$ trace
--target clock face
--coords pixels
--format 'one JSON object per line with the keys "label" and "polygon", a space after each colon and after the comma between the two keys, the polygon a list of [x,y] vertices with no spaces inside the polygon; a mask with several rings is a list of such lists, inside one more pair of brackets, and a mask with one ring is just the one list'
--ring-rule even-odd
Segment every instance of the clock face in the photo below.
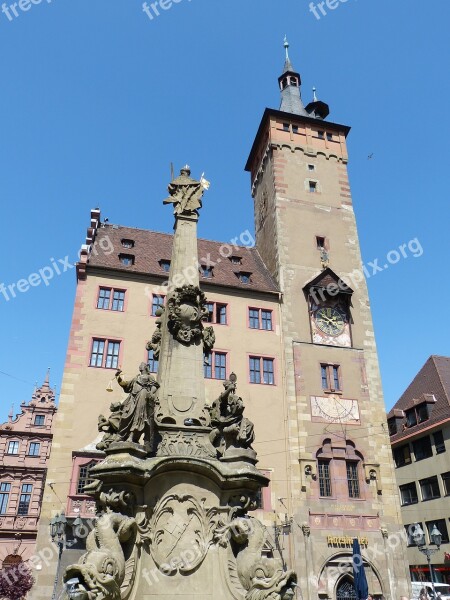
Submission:
{"label": "clock face", "polygon": [[335,336],[339,336],[344,331],[345,325],[344,319],[340,311],[335,308],[323,307],[316,311],[315,315],[315,319],[317,326],[320,330],[328,335]]}

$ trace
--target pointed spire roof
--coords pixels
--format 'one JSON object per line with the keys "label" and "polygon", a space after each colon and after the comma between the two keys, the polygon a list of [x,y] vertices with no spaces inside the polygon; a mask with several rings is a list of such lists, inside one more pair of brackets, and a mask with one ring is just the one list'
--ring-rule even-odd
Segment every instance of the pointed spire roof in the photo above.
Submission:
{"label": "pointed spire roof", "polygon": [[54,403],[55,401],[56,390],[50,386],[49,378],[50,376],[50,368],[48,368],[43,384],[39,387],[36,386],[34,393],[31,400],[37,402],[35,401]]}
{"label": "pointed spire roof", "polygon": [[302,102],[300,89],[301,85],[301,77],[299,73],[294,70],[289,55],[289,44],[286,35],[284,39],[285,57],[285,62],[282,74],[278,79],[281,92],[281,99],[280,110],[284,112],[305,116],[309,116]]}

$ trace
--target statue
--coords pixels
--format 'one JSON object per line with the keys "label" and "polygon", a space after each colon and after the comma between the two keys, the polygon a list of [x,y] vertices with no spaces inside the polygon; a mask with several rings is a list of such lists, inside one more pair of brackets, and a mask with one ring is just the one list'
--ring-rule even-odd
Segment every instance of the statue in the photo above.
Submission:
{"label": "statue", "polygon": [[235,394],[237,378],[233,372],[228,380],[224,382],[224,390],[220,395],[218,399],[213,402],[211,409],[211,423],[214,427],[211,437],[211,441],[218,449],[219,454],[224,458],[232,455],[235,459],[238,454],[242,454],[238,449],[244,449],[249,459],[256,460],[256,454],[251,446],[255,438],[254,431],[254,425],[250,420],[243,416],[244,410],[244,404],[242,398]]}
{"label": "statue", "polygon": [[159,387],[159,385],[151,374],[147,363],[141,363],[139,367],[140,372],[136,377],[129,381],[124,381],[121,376],[121,370],[116,371],[116,378],[119,385],[129,394],[123,403],[119,429],[118,433],[122,441],[130,441],[134,443],[139,443],[143,434],[144,437],[144,446],[148,452],[153,452],[155,433],[154,408],[156,391]]}
{"label": "statue", "polygon": [[324,270],[329,267],[329,254],[326,249],[323,246],[320,251],[320,255],[321,265],[322,269]]}
{"label": "statue", "polygon": [[[127,558],[125,554],[125,548],[130,546],[136,536],[137,530],[137,524],[135,519],[118,512],[114,512],[111,507],[107,507],[106,511],[95,520],[94,528],[87,537],[86,546],[87,551],[81,558],[78,564],[69,566],[66,570],[64,577],[68,596],[70,600],[121,600],[121,587],[124,583],[127,569]],[[123,492],[119,495],[123,504],[129,503],[128,493]]]}
{"label": "statue", "polygon": [[176,340],[185,345],[189,345],[203,341],[204,332],[203,319],[207,316],[206,299],[205,295],[198,287],[191,285],[186,285],[176,288],[173,294],[169,299],[167,303],[168,319],[167,325],[170,332]]}
{"label": "statue", "polygon": [[146,347],[147,351],[153,350],[153,356],[155,360],[159,360],[160,353],[161,347],[162,334],[161,330],[162,324],[162,317],[164,313],[164,307],[161,306],[156,310],[155,315],[157,318],[155,322],[156,328],[152,336],[151,340],[147,343]]}
{"label": "statue", "polygon": [[214,330],[212,326],[209,326],[203,329],[203,347],[205,358],[206,363],[207,361],[206,356],[211,353],[211,352],[214,347],[215,342],[216,338]]}
{"label": "statue", "polygon": [[221,545],[226,546],[230,539],[234,544],[235,549],[233,553],[236,559],[229,561],[229,568],[236,573],[238,579],[245,593],[245,600],[291,600],[295,595],[295,589],[297,578],[294,571],[284,569],[282,560],[271,556],[264,556],[268,534],[266,527],[254,517],[243,516],[232,519],[230,523],[217,531],[221,536]]}
{"label": "statue", "polygon": [[98,431],[104,433],[103,440],[96,445],[96,449],[103,451],[109,448],[110,444],[117,441],[121,441],[119,433],[120,424],[122,413],[122,402],[115,402],[110,405],[111,414],[107,419],[104,415],[100,415],[98,421]]}
{"label": "statue", "polygon": [[190,177],[191,171],[187,165],[180,170],[180,175],[169,184],[168,189],[170,196],[162,202],[165,204],[174,203],[174,215],[194,216],[198,216],[198,211],[202,206],[202,198],[205,188],[201,181],[196,181]]}

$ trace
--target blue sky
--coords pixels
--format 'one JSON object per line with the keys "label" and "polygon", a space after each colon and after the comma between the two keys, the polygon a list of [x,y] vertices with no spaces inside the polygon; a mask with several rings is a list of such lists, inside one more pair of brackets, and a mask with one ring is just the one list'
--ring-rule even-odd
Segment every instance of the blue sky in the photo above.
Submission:
{"label": "blue sky", "polygon": [[[99,205],[111,222],[171,232],[172,212],[161,205],[170,176],[170,161],[178,167],[189,161],[196,176],[204,170],[213,184],[200,223],[200,236],[226,241],[253,225],[249,178],[243,168],[265,106],[279,108],[277,78],[283,64],[282,38],[286,32],[291,42],[291,59],[303,78],[303,98],[309,102],[313,84],[332,110],[329,119],[352,126],[349,141],[351,183],[364,261],[384,260],[388,252],[417,237],[423,250],[422,256],[404,258],[368,280],[387,407],[392,405],[430,354],[449,355],[448,280],[449,169],[448,164],[449,121],[446,106],[450,92],[448,71],[450,4],[446,1],[341,0],[319,20],[309,10],[307,0],[181,0],[152,20],[143,12],[141,0],[44,0],[15,15],[0,13],[0,42],[2,59],[0,165],[2,251],[0,281],[7,285],[51,264],[51,258],[74,262],[86,232],[91,208]],[[75,290],[73,269],[8,301],[0,294],[2,343],[0,348],[1,420],[5,419],[10,406],[30,398],[35,380],[41,382],[49,365],[53,384],[60,386]]]}

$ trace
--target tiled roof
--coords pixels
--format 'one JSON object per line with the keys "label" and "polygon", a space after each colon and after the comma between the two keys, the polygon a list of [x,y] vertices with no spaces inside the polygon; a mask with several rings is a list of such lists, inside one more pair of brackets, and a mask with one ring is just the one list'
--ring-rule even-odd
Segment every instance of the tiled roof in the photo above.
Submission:
{"label": "tiled roof", "polygon": [[[160,260],[171,260],[173,235],[169,234],[113,225],[107,225],[98,229],[88,262],[88,267],[105,268],[117,271],[158,276],[163,280],[167,279],[167,275],[161,267]],[[278,287],[265,266],[257,250],[253,248],[228,244],[210,240],[198,239],[199,264],[207,266],[214,264],[211,277],[206,278],[200,277],[201,285],[208,284],[265,292],[278,293]],[[130,255],[134,256],[134,264],[126,266],[119,259],[120,254]],[[240,272],[251,274],[249,283],[243,283],[238,276]],[[235,256],[241,258],[241,264],[233,264],[230,259],[223,255]],[[135,245],[131,248],[124,248],[122,244],[123,239],[133,241]]]}
{"label": "tiled roof", "polygon": [[413,380],[401,397],[388,414],[388,419],[397,415],[393,411],[405,411],[418,405],[421,400],[426,401],[428,395],[432,394],[435,398],[436,402],[429,405],[431,411],[430,418],[412,427],[401,427],[407,422],[400,423],[399,432],[391,436],[391,443],[398,442],[404,438],[409,437],[440,423],[445,420],[450,418],[450,357],[436,356],[431,356]]}

